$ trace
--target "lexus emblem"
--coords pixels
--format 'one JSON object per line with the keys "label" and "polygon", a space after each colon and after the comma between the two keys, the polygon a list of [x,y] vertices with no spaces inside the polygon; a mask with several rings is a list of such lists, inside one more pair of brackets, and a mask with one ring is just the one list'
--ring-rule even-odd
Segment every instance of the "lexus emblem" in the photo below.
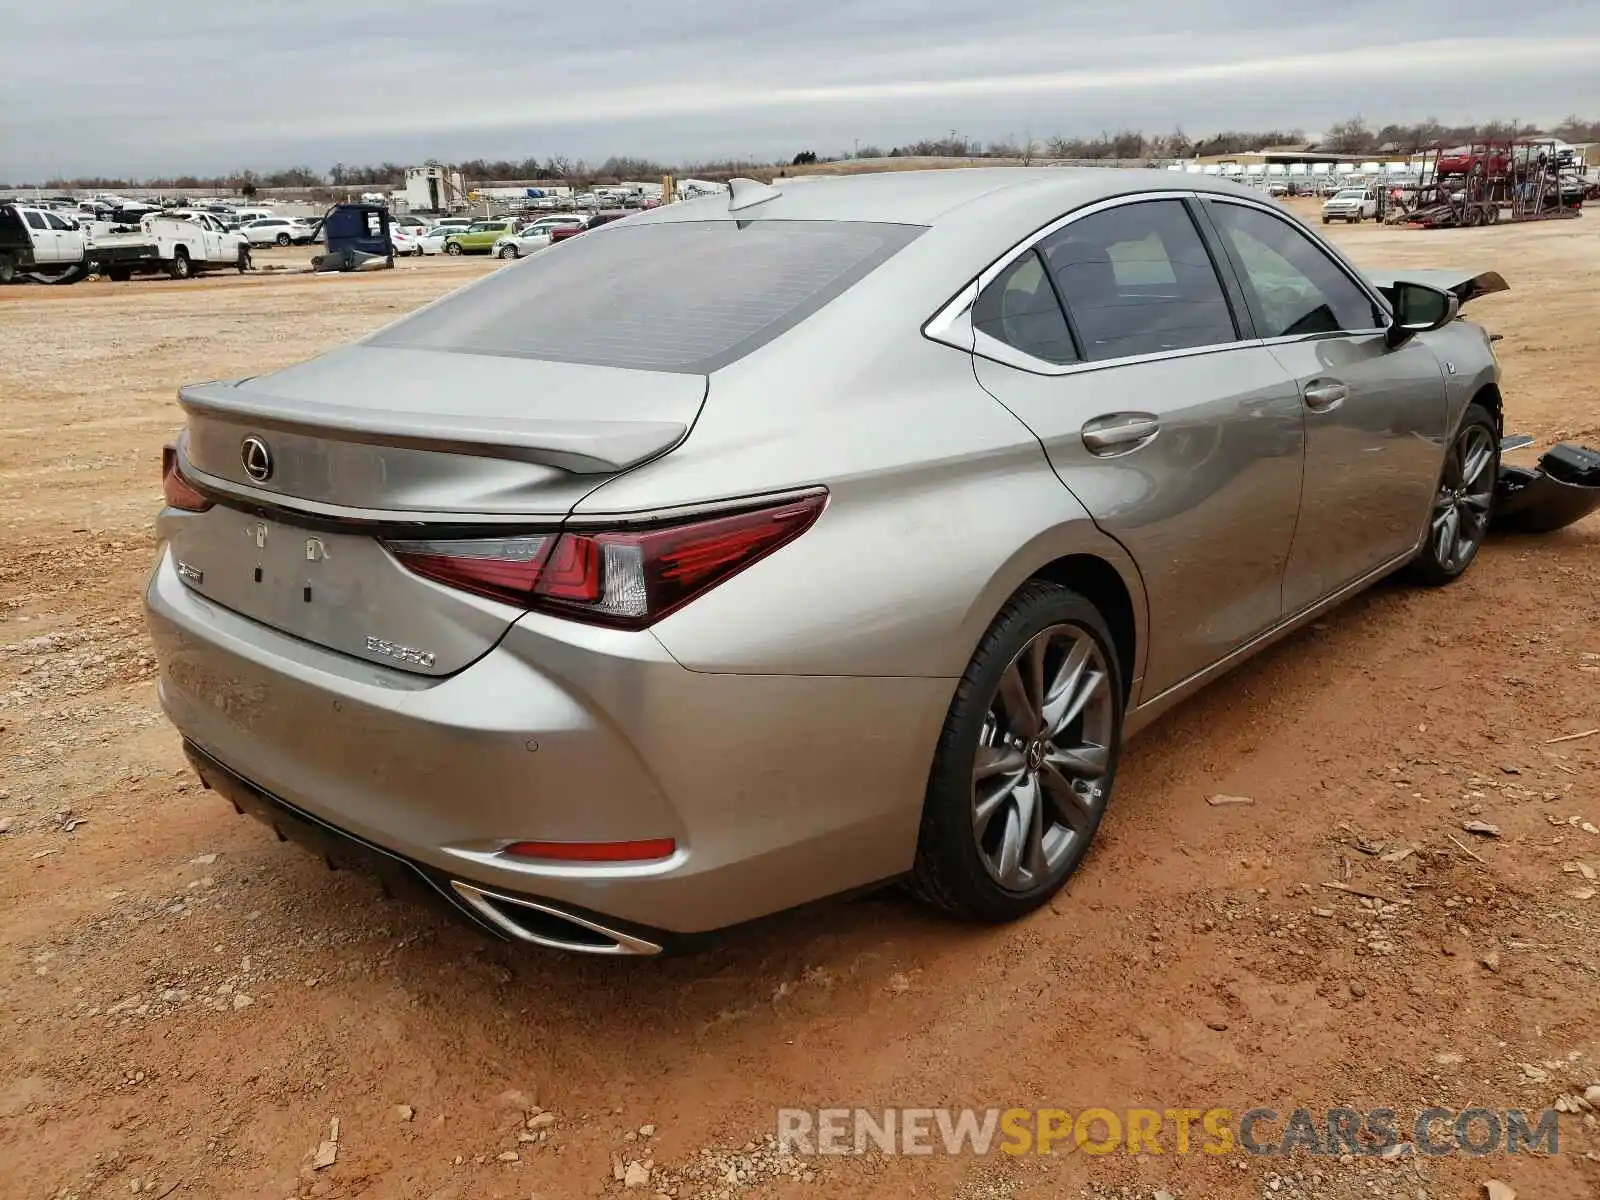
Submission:
{"label": "lexus emblem", "polygon": [[244,439],[241,449],[241,459],[246,474],[255,482],[264,482],[271,478],[274,468],[271,452],[265,442],[259,437],[252,435]]}

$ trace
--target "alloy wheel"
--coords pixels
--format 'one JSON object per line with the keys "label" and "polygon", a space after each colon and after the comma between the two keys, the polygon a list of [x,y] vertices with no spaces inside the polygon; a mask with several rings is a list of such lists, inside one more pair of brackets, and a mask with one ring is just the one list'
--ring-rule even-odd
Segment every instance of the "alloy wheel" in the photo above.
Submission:
{"label": "alloy wheel", "polygon": [[1095,638],[1081,626],[1060,623],[1037,633],[1008,665],[991,700],[979,738],[972,771],[972,828],[980,855],[993,880],[1008,891],[1028,892],[1051,880],[1069,858],[1079,840],[1090,835],[1104,799],[1115,725],[1115,691],[1103,652]]}
{"label": "alloy wheel", "polygon": [[1475,554],[1485,534],[1496,481],[1493,468],[1495,457],[1492,433],[1482,425],[1470,424],[1458,435],[1447,456],[1440,488],[1433,509],[1430,533],[1434,555],[1441,566],[1452,571],[1464,566]]}

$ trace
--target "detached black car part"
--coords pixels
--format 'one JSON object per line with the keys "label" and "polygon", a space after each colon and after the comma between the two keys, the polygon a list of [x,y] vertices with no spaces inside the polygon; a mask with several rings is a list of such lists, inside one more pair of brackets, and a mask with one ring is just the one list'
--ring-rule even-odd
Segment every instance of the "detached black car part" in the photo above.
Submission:
{"label": "detached black car part", "polygon": [[1543,455],[1533,469],[1502,465],[1497,484],[1497,501],[1494,525],[1498,529],[1532,533],[1548,532],[1573,524],[1600,508],[1600,451],[1564,443],[1553,447]]}

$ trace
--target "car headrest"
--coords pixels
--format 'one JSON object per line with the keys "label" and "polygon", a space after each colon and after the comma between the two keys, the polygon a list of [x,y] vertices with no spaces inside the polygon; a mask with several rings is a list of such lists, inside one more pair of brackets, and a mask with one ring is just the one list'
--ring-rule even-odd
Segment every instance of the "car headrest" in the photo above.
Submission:
{"label": "car headrest", "polygon": [[1047,257],[1067,302],[1091,306],[1115,301],[1119,294],[1112,260],[1104,248],[1089,242],[1069,239],[1053,249]]}

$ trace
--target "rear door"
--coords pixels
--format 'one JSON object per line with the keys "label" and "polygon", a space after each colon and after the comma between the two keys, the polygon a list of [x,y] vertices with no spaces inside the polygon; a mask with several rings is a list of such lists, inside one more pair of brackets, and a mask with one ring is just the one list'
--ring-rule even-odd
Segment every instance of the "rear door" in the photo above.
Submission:
{"label": "rear door", "polygon": [[1421,535],[1442,465],[1447,409],[1446,383],[1439,361],[1421,338],[1391,349],[1384,339],[1388,316],[1374,295],[1308,233],[1272,209],[1241,200],[1210,198],[1205,205],[1236,270],[1257,327],[1271,353],[1293,377],[1306,421],[1306,467],[1300,519],[1285,581],[1285,610],[1293,614],[1413,549]]}
{"label": "rear door", "polygon": [[52,212],[46,212],[45,217],[55,241],[56,262],[80,262],[84,256],[85,243],[83,234],[75,225]]}
{"label": "rear door", "polygon": [[43,212],[34,208],[20,211],[28,228],[35,261],[42,264],[53,264],[61,261],[57,237],[50,227]]}
{"label": "rear door", "polygon": [[1256,341],[1241,300],[1230,293],[1202,237],[1190,199],[1167,195],[1110,202],[1071,217],[989,278],[972,311],[977,381],[1037,433],[1057,474],[1103,528],[1127,547],[1140,569],[1148,597],[1151,636],[1143,698],[1149,698],[1206,668],[1281,619],[1281,587],[1299,504],[1304,432],[1297,391],[1274,356]]}

